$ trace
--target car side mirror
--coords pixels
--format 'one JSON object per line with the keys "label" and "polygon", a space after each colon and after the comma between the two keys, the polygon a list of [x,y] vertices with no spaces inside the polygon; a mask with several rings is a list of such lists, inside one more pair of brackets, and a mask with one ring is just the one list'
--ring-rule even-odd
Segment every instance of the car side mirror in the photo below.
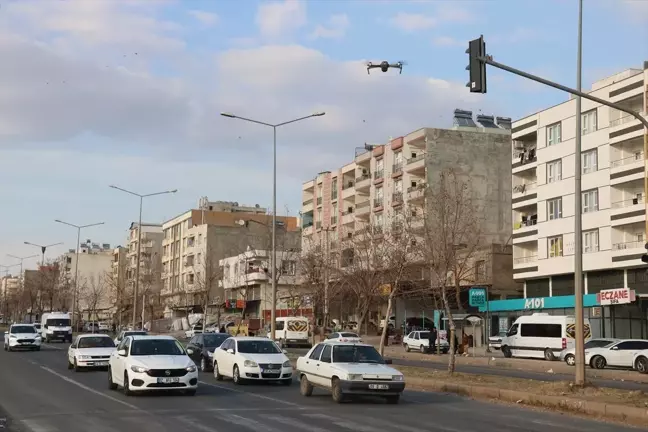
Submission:
{"label": "car side mirror", "polygon": [[282,351],[283,354],[288,355],[288,351],[284,349]]}
{"label": "car side mirror", "polygon": [[618,346],[615,346],[610,349],[612,350],[618,350],[619,349]]}
{"label": "car side mirror", "polygon": [[48,328],[48,325],[46,325],[42,326],[46,329]]}
{"label": "car side mirror", "polygon": [[126,356],[126,351],[125,349],[121,349],[117,351],[117,354],[120,356]]}
{"label": "car side mirror", "polygon": [[192,355],[194,354],[194,350],[189,348],[190,349],[185,350],[187,351],[187,354]]}
{"label": "car side mirror", "polygon": [[394,362],[390,359],[385,359],[385,364],[388,364],[389,365],[393,363]]}
{"label": "car side mirror", "polygon": [[234,354],[235,353],[233,349],[232,350],[231,348],[227,350],[227,353],[232,354]]}

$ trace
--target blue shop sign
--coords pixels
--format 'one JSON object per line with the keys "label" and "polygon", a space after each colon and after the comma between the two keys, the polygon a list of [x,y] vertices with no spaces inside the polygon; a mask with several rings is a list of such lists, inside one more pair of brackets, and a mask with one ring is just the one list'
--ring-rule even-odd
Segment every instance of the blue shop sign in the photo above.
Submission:
{"label": "blue shop sign", "polygon": [[[575,295],[570,295],[566,296],[562,296],[516,299],[489,301],[489,312],[508,311],[513,311],[536,310],[549,309],[572,308],[575,306]],[[592,307],[600,305],[595,294],[588,294],[583,296],[583,303],[584,307]],[[479,312],[486,312],[486,306],[479,306]]]}

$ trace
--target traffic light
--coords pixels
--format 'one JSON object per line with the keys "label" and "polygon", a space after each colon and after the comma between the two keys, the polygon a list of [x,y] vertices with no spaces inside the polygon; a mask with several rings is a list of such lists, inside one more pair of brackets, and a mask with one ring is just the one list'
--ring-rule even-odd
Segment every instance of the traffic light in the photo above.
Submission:
{"label": "traffic light", "polygon": [[[641,258],[642,262],[648,264],[648,253],[646,253],[641,256]],[[645,249],[647,249],[648,251],[648,243],[645,244]]]}
{"label": "traffic light", "polygon": [[472,93],[486,93],[486,63],[479,60],[479,57],[486,57],[486,50],[483,35],[479,38],[469,42],[469,47],[466,51],[469,56],[469,64],[466,68],[469,72],[470,81],[466,85]]}

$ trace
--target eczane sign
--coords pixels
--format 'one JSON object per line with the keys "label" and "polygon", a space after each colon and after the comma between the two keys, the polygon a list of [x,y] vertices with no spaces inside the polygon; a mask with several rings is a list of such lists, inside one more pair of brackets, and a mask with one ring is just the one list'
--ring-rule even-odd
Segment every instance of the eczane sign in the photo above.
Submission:
{"label": "eczane sign", "polygon": [[635,291],[628,288],[617,288],[619,289],[603,290],[597,294],[597,300],[600,305],[608,305],[625,304],[632,303],[635,299]]}

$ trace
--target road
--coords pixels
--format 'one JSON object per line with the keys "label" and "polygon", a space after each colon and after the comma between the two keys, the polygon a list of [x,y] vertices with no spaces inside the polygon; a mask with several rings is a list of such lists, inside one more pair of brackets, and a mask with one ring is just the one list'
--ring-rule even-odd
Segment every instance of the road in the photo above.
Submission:
{"label": "road", "polygon": [[132,432],[195,431],[206,432],[345,432],[379,432],[386,429],[395,432],[442,432],[529,431],[546,432],[549,428],[574,432],[619,432],[637,430],[559,414],[531,410],[520,407],[478,402],[447,394],[406,391],[400,405],[387,405],[378,400],[367,399],[340,405],[334,404],[329,394],[318,389],[310,399],[300,396],[297,383],[290,387],[269,384],[236,386],[229,381],[217,382],[211,374],[202,374],[198,394],[194,397],[175,395],[159,395],[126,397],[121,392],[108,390],[106,371],[76,373],[68,370],[65,357],[66,345],[44,345],[40,352],[0,352],[0,417],[7,414],[9,432],[107,432],[111,431]]}

